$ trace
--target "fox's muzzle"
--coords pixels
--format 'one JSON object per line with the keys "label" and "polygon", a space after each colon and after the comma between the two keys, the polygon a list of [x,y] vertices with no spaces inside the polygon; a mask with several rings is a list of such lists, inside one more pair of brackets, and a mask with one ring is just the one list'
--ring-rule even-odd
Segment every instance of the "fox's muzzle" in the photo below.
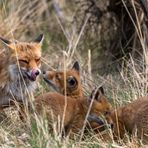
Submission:
{"label": "fox's muzzle", "polygon": [[100,118],[94,115],[89,115],[87,119],[89,122],[95,122],[100,125],[100,126],[105,124],[105,122]]}
{"label": "fox's muzzle", "polygon": [[26,73],[26,74],[31,81],[35,81],[37,77],[41,72],[40,69],[33,69],[27,72]]}
{"label": "fox's muzzle", "polygon": [[[89,115],[87,118],[88,121],[91,122],[95,122],[100,126],[102,126],[106,124],[104,120],[103,122],[103,119],[99,117],[98,117],[95,115]],[[108,128],[114,129],[113,128],[113,123],[109,123],[107,124]]]}

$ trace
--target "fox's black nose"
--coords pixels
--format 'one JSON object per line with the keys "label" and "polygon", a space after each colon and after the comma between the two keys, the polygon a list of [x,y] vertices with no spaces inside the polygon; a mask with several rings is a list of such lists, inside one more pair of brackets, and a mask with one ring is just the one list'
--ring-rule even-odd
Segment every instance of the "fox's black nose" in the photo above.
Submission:
{"label": "fox's black nose", "polygon": [[35,74],[37,77],[40,73],[38,69],[35,73]]}

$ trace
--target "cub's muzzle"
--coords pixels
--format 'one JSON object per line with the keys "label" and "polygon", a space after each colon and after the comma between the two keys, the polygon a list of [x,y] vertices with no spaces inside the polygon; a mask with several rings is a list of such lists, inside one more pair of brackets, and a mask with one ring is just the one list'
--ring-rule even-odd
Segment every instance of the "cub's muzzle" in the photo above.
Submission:
{"label": "cub's muzzle", "polygon": [[[95,116],[97,115],[89,115],[87,119],[89,122],[94,122],[98,124],[99,126],[103,126],[106,125],[106,122],[100,117]],[[107,127],[113,129],[113,123],[108,123],[107,122]]]}
{"label": "cub's muzzle", "polygon": [[46,74],[43,74],[43,78],[46,83],[55,90],[55,91],[60,92],[59,88],[54,84],[54,82],[48,79]]}
{"label": "cub's muzzle", "polygon": [[100,118],[94,115],[88,115],[87,121],[88,120],[90,122],[96,122],[99,126],[100,124],[100,126],[105,124],[105,122]]}

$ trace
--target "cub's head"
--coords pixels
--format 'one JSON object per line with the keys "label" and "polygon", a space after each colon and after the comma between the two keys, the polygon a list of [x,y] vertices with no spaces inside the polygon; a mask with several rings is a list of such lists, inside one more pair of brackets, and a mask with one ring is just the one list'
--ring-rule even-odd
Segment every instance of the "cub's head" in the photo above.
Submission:
{"label": "cub's head", "polygon": [[78,97],[83,95],[82,90],[81,82],[80,77],[80,67],[78,62],[76,61],[73,65],[71,69],[66,71],[48,71],[44,72],[44,80],[57,91],[65,95],[66,94],[68,96],[73,96]]}
{"label": "cub's head", "polygon": [[28,79],[31,81],[35,81],[37,77],[41,72],[40,73],[41,57],[41,47],[43,39],[43,34],[42,34],[32,42],[27,43],[29,42],[10,41],[5,39],[1,37],[0,36],[0,40],[8,47],[8,60],[9,64],[8,69],[10,73],[10,76],[13,80],[19,74],[20,74],[24,77],[22,78]]}
{"label": "cub's head", "polygon": [[89,98],[89,102],[93,101],[92,102],[92,105],[89,116],[88,115],[88,120],[92,129],[100,129],[101,125],[101,122],[98,121],[101,121],[100,119],[102,119],[102,124],[102,128],[105,124],[105,119],[110,126],[112,129],[113,123],[111,116],[112,107],[109,101],[106,96],[105,97],[104,91],[102,87],[99,88],[97,88],[93,90]]}

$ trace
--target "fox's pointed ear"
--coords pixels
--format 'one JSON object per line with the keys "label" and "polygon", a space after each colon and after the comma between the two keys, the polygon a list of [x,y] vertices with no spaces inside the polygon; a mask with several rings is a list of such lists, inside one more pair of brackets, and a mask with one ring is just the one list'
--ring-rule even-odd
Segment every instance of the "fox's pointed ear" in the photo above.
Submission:
{"label": "fox's pointed ear", "polygon": [[93,89],[89,99],[91,100],[92,99],[99,101],[102,95],[104,95],[104,90],[102,86],[98,88],[95,88]]}
{"label": "fox's pointed ear", "polygon": [[9,46],[12,42],[8,40],[1,37],[0,36],[0,40],[7,46]]}
{"label": "fox's pointed ear", "polygon": [[105,95],[104,90],[102,86],[100,87],[99,88],[99,92],[104,95],[104,93]]}
{"label": "fox's pointed ear", "polygon": [[40,44],[41,45],[44,39],[44,35],[42,34],[41,34],[33,41],[36,43]]}
{"label": "fox's pointed ear", "polygon": [[94,100],[98,100],[99,92],[97,88],[95,87],[92,91],[89,99],[91,100],[94,99]]}
{"label": "fox's pointed ear", "polygon": [[11,49],[15,49],[15,46],[16,42],[12,42],[8,40],[1,37],[0,38],[0,39],[5,45]]}
{"label": "fox's pointed ear", "polygon": [[77,61],[73,64],[72,69],[73,69],[79,72],[78,73],[80,72],[80,66],[78,61]]}

